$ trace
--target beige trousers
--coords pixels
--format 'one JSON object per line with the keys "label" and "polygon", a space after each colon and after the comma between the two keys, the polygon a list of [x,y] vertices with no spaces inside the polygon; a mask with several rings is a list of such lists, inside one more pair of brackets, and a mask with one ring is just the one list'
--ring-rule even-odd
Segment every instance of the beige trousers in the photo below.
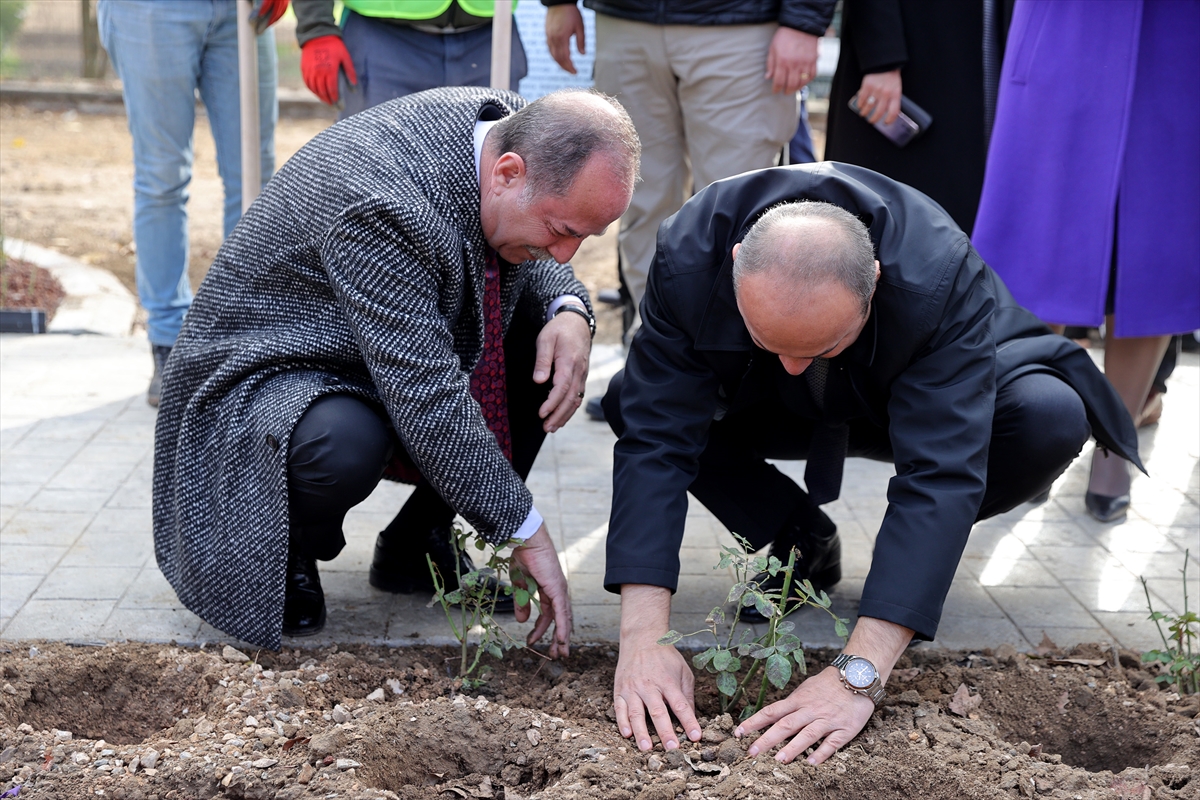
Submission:
{"label": "beige trousers", "polygon": [[642,143],[641,181],[636,188],[629,208],[620,221],[618,245],[625,281],[636,306],[640,305],[655,249],[658,225],[679,209],[687,196],[712,182],[747,171],[774,166],[785,143],[794,135],[798,122],[798,106],[795,94],[773,94],[771,82],[764,77],[768,52],[777,24],[723,26],[661,25],[628,21],[602,14],[596,14],[595,88],[618,98],[630,114]]}

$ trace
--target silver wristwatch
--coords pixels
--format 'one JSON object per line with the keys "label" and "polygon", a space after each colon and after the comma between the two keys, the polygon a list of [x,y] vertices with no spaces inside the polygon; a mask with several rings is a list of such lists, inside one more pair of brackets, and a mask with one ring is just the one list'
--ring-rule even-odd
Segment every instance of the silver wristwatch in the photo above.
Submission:
{"label": "silver wristwatch", "polygon": [[855,693],[869,697],[877,708],[887,694],[880,680],[878,671],[871,661],[865,658],[851,654],[843,653],[835,658],[832,665],[839,670],[840,680],[847,689]]}

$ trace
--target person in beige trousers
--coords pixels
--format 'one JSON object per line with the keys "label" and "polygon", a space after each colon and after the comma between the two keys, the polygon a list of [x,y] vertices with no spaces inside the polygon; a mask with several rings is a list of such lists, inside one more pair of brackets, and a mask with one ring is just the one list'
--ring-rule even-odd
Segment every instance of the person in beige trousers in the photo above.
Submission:
{"label": "person in beige trousers", "polygon": [[[717,180],[777,164],[783,148],[796,131],[798,120],[797,92],[816,75],[817,40],[829,24],[834,0],[684,0],[667,4],[638,0],[585,0],[584,4],[596,12],[595,88],[618,99],[630,114],[642,143],[642,178],[620,223],[618,243],[622,275],[635,309],[641,305],[660,223],[678,210],[687,197]],[[547,6],[546,35],[551,55],[562,68],[574,75],[569,46],[572,35],[581,54],[586,47],[582,15],[573,0],[541,0]],[[641,323],[636,315],[624,338],[627,345]]]}

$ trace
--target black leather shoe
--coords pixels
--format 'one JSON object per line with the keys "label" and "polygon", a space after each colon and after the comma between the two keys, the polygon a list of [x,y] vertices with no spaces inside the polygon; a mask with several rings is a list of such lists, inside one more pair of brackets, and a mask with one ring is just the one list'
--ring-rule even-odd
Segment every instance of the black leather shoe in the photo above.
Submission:
{"label": "black leather shoe", "polygon": [[[430,531],[420,548],[408,542],[395,543],[386,539],[382,533],[377,537],[373,559],[369,572],[369,582],[372,587],[391,593],[410,594],[416,592],[434,592],[435,588],[425,556],[429,554],[443,579],[447,593],[458,588],[453,549],[450,542],[451,531],[449,526],[440,526]],[[493,613],[511,613],[514,609],[513,598],[500,591]],[[469,555],[464,552],[459,554],[459,573],[464,574],[477,569]],[[489,590],[495,590],[497,578],[488,577]]]}
{"label": "black leather shoe", "polygon": [[324,628],[326,617],[325,603],[315,559],[307,559],[297,555],[289,554],[285,577],[285,600],[282,631],[286,636],[307,636],[315,634]]}
{"label": "black leather shoe", "polygon": [[[796,547],[800,553],[795,564],[792,584],[795,588],[802,580],[810,579],[816,591],[829,590],[841,580],[841,548],[836,526],[824,512],[816,508],[802,510],[800,522],[788,525],[771,546],[769,553],[786,564],[791,547]],[[782,591],[784,578],[782,571],[773,577],[763,571],[752,578],[765,591]],[[751,624],[765,623],[767,619],[753,606],[739,608],[739,621]]]}
{"label": "black leather shoe", "polygon": [[1091,516],[1102,523],[1117,522],[1126,518],[1131,499],[1128,493],[1113,497],[1098,494],[1088,491],[1085,495],[1085,505]]}

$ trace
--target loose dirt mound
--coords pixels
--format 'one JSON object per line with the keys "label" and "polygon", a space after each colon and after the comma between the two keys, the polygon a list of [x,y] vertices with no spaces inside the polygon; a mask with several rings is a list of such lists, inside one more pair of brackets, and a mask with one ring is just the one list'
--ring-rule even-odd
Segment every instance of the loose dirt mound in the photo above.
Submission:
{"label": "loose dirt mound", "polygon": [[[21,786],[20,797],[149,799],[154,798],[538,798],[670,800],[674,798],[993,798],[1200,798],[1200,726],[1196,724],[1197,700],[1160,691],[1130,653],[1114,667],[1100,650],[1081,649],[1058,659],[1003,652],[974,654],[914,649],[905,656],[889,684],[889,701],[854,742],[821,767],[744,756],[748,742],[731,738],[732,719],[717,714],[716,697],[702,682],[696,699],[706,727],[703,742],[671,753],[640,754],[619,737],[610,718],[613,649],[582,648],[564,665],[520,655],[498,664],[484,694],[459,695],[446,671],[452,652],[434,648],[260,652],[256,662],[233,650],[117,645],[93,648],[28,643],[0,652],[0,788]],[[810,664],[826,665],[834,653],[810,652]]]}

